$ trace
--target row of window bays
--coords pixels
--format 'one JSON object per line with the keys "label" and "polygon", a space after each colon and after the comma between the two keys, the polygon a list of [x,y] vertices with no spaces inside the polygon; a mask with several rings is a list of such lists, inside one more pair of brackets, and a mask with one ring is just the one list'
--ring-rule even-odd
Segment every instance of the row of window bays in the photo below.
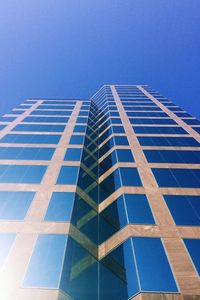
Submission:
{"label": "row of window bays", "polygon": [[[52,192],[47,210],[43,217],[43,221],[48,222],[69,222],[76,226],[96,244],[100,244],[102,243],[128,224],[147,225],[156,225],[156,219],[148,201],[148,197],[144,194],[123,194],[98,214],[96,210],[84,199],[72,192]],[[177,227],[178,226],[200,226],[200,196],[184,195],[163,195],[164,200],[173,219]],[[36,192],[26,191],[0,191],[0,221],[21,221],[25,220],[33,202]],[[79,222],[89,215],[92,216],[85,222]],[[95,230],[90,231],[90,227],[99,231],[99,235],[97,235]]]}
{"label": "row of window bays", "polygon": [[[78,299],[97,299],[96,295],[98,290],[101,300],[109,300],[112,298],[119,300],[125,300],[141,292],[170,293],[179,293],[179,288],[174,276],[173,271],[166,253],[163,240],[159,238],[136,237],[130,238],[123,243],[98,262],[89,252],[69,236],[61,234],[39,234],[21,284],[22,288],[31,288],[58,289],[72,296],[78,295]],[[184,239],[182,242],[195,267],[196,272],[200,274],[200,262],[199,258],[200,244],[200,239]],[[0,234],[0,241],[4,251],[1,256],[0,267],[5,263],[9,252],[14,244],[16,234],[12,233],[8,234]],[[81,269],[72,276],[72,269],[77,266],[86,259],[94,262],[91,264],[87,264],[86,268]],[[90,282],[91,287],[87,296],[88,289],[82,288],[84,282],[83,278]],[[115,286],[115,289],[110,289],[110,286]]]}

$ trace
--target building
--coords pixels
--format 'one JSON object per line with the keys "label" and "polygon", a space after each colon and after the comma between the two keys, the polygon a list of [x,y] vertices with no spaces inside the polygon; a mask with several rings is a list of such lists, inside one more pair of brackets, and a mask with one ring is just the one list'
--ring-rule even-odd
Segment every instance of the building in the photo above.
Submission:
{"label": "building", "polygon": [[148,86],[120,85],[115,86],[105,85],[89,100],[29,100],[0,118],[0,296],[2,300],[126,300],[195,300],[200,299],[200,138],[200,122]]}

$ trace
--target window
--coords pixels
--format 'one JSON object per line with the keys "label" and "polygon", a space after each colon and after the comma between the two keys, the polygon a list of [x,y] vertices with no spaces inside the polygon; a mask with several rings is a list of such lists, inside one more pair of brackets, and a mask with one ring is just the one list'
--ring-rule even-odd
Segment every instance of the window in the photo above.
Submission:
{"label": "window", "polygon": [[199,147],[200,144],[194,139],[189,137],[138,137],[138,139],[139,141],[142,146],[177,146],[188,147],[190,146],[195,147]]}
{"label": "window", "polygon": [[33,198],[35,194],[34,192],[25,192],[17,191],[13,192],[9,191],[0,191],[0,220],[22,220],[24,219],[33,199]]}
{"label": "window", "polygon": [[126,136],[114,136],[115,145],[129,145],[128,140]]}
{"label": "window", "polygon": [[127,211],[128,222],[126,223],[141,224],[155,224],[155,223],[149,204],[147,199],[145,195],[135,194],[126,194],[124,195],[125,199],[125,203]]}
{"label": "window", "polygon": [[78,117],[76,121],[76,123],[87,123],[88,118],[80,117]]}
{"label": "window", "polygon": [[2,116],[1,118],[0,116],[0,122],[11,122],[15,120],[17,118],[15,117],[6,117]]}
{"label": "window", "polygon": [[[158,238],[140,238],[135,237],[128,240],[108,254],[108,255],[101,260],[100,269],[100,291],[101,299],[132,299],[133,296],[141,292],[164,293],[176,293],[178,290],[161,240]],[[114,286],[115,288],[111,290],[110,286]],[[120,275],[118,270],[121,270]]]}
{"label": "window", "polygon": [[200,250],[200,239],[184,239],[184,242],[186,246],[190,256],[199,275],[200,277],[200,254],[199,256]]}
{"label": "window", "polygon": [[70,144],[74,144],[81,145],[84,143],[84,135],[72,135],[70,140]]}
{"label": "window", "polygon": [[62,234],[41,234],[38,238],[30,261],[28,267],[23,283],[23,287],[47,288],[59,288],[59,286],[62,269],[65,252],[67,240],[67,236]]}
{"label": "window", "polygon": [[0,124],[0,130],[4,129],[6,126],[7,125],[4,125]]}
{"label": "window", "polygon": [[145,126],[147,127],[134,126],[133,128],[136,134],[137,133],[156,134],[188,134],[183,128],[179,127],[158,127]]}
{"label": "window", "polygon": [[0,267],[1,269],[8,255],[14,241],[16,235],[13,233],[8,233],[10,234],[4,233],[0,233],[0,250],[1,248],[0,255]]}
{"label": "window", "polygon": [[60,111],[56,110],[58,111],[39,110],[35,109],[37,110],[34,110],[33,113],[32,111],[30,115],[62,115],[66,116],[64,115],[68,116],[71,115],[71,111],[62,111],[62,110]]}
{"label": "window", "polygon": [[24,131],[47,132],[63,132],[65,128],[65,125],[47,125],[29,124],[19,124],[13,128],[12,131]]}
{"label": "window", "polygon": [[183,121],[188,124],[191,125],[200,125],[200,121],[196,119],[184,119]]}
{"label": "window", "polygon": [[54,192],[51,197],[47,212],[44,220],[47,221],[63,222],[70,221],[71,218],[74,201],[74,198],[75,194],[70,192]]}
{"label": "window", "polygon": [[54,148],[37,148],[25,147],[27,148],[21,147],[0,147],[0,159],[9,159],[28,160],[50,160],[55,150]]}
{"label": "window", "polygon": [[193,128],[196,132],[200,134],[200,127],[193,127]]}
{"label": "window", "polygon": [[165,195],[164,198],[176,224],[176,225],[185,226],[200,226],[200,196],[192,196],[172,195]]}
{"label": "window", "polygon": [[125,133],[125,131],[123,127],[121,126],[112,126],[112,129],[113,133]]}
{"label": "window", "polygon": [[142,185],[137,168],[129,168],[121,167],[120,170],[122,185],[127,186],[142,186]]}
{"label": "window", "polygon": [[58,106],[54,105],[40,105],[36,108],[39,109],[45,109],[43,110],[47,109],[56,110],[56,109],[61,110],[73,110],[74,108],[74,106],[64,105],[56,105]]}
{"label": "window", "polygon": [[176,285],[168,260],[166,256],[164,248],[160,239],[158,238],[144,238],[136,237],[131,239],[132,241],[135,254],[142,291],[154,292],[178,292]]}
{"label": "window", "polygon": [[131,124],[176,124],[176,122],[172,119],[166,119],[162,118],[158,119],[152,119],[148,118],[150,119],[134,118],[136,119],[132,118],[129,118]]}
{"label": "window", "polygon": [[80,148],[68,148],[65,155],[64,160],[67,161],[80,161],[81,159],[82,149]]}
{"label": "window", "polygon": [[118,161],[121,162],[134,162],[133,154],[132,154],[131,150],[127,149],[118,149],[116,150]]}
{"label": "window", "polygon": [[155,177],[159,186],[162,187],[176,187],[195,188],[200,188],[200,169],[171,169],[153,168],[152,170]]}
{"label": "window", "polygon": [[175,150],[144,150],[144,153],[146,157],[148,162],[153,163],[183,163],[196,164],[200,164],[200,151],[191,151],[179,150],[181,151]]}
{"label": "window", "polygon": [[58,144],[58,143],[60,139],[61,135],[54,135],[32,134],[7,134],[7,135],[3,137],[0,141],[0,143],[14,143],[31,144]]}
{"label": "window", "polygon": [[43,166],[25,165],[0,165],[0,183],[29,183],[36,184],[40,183],[42,179],[47,168],[47,166]]}
{"label": "window", "polygon": [[76,125],[74,128],[74,132],[85,132],[87,127],[83,125]]}
{"label": "window", "polygon": [[78,175],[79,167],[75,166],[62,166],[57,180],[57,184],[76,184]]}
{"label": "window", "polygon": [[45,122],[56,123],[67,123],[69,119],[68,117],[40,117],[28,116],[30,117],[26,117],[23,121],[24,122],[37,122],[41,123]]}

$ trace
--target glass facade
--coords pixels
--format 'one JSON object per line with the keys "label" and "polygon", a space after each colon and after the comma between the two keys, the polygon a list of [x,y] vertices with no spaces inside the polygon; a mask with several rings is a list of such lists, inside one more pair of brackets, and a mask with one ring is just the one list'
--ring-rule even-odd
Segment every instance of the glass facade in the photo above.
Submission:
{"label": "glass facade", "polygon": [[0,299],[41,300],[117,300],[142,299],[148,296],[152,299],[163,300],[198,299],[200,292],[199,276],[200,272],[200,176],[200,122],[166,98],[148,86],[122,85],[105,85],[88,100],[61,99],[29,100],[0,118]]}

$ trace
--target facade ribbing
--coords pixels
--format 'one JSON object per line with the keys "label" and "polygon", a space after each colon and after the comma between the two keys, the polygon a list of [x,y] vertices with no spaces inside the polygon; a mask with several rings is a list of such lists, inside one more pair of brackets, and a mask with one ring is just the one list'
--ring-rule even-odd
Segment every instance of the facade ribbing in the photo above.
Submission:
{"label": "facade ribbing", "polygon": [[112,300],[150,300],[196,300],[200,298],[200,122],[165,97],[146,85],[105,85],[88,100],[66,99],[30,99],[0,118],[0,288],[0,299],[7,300]]}

